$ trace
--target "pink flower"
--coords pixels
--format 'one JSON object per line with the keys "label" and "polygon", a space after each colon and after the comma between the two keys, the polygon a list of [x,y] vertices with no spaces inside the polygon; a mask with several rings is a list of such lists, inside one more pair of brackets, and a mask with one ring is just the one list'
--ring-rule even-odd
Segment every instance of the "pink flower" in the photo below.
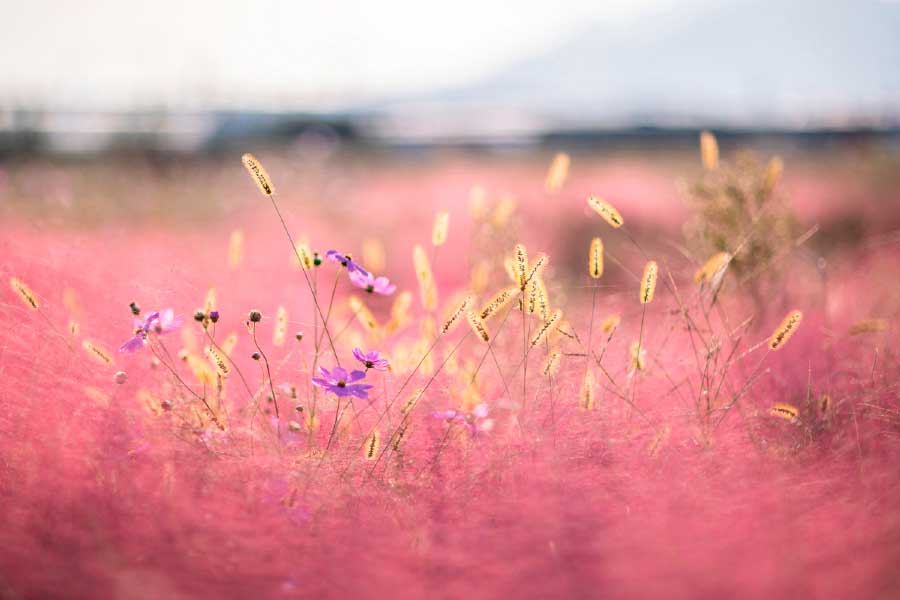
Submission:
{"label": "pink flower", "polygon": [[383,371],[389,369],[389,364],[388,360],[380,357],[378,351],[371,350],[365,353],[359,348],[354,348],[353,353],[354,357],[365,366],[367,370],[372,369]]}
{"label": "pink flower", "polygon": [[349,277],[352,283],[358,287],[370,293],[376,293],[384,295],[391,295],[396,289],[396,285],[391,284],[387,278],[382,276],[376,278],[371,273],[358,271],[349,272]]}

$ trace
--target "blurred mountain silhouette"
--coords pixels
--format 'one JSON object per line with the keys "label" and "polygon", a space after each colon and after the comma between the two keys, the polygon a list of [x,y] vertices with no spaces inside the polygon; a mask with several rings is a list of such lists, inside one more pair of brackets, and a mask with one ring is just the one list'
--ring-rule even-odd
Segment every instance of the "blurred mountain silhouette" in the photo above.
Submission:
{"label": "blurred mountain silhouette", "polygon": [[405,116],[419,112],[430,117],[443,114],[451,126],[457,121],[474,130],[486,125],[497,127],[497,118],[511,128],[564,128],[653,126],[672,127],[719,126],[743,128],[893,127],[900,123],[900,3],[865,0],[765,0],[715,4],[662,14],[619,29],[603,25],[591,26],[555,48],[501,70],[474,84],[411,98],[389,100],[376,107],[402,124]]}

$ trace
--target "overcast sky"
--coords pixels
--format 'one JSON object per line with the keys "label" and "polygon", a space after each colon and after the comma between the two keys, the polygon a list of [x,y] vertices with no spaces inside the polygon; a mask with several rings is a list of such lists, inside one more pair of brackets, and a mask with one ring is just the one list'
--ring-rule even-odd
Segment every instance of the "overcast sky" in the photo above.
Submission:
{"label": "overcast sky", "polygon": [[675,6],[675,0],[456,0],[449,2],[415,0],[229,1],[221,0],[80,0],[0,0],[0,105],[38,103],[59,108],[123,108],[161,104],[184,107],[206,105],[267,108],[336,108],[359,100],[426,90],[472,81],[513,60],[535,54],[595,21],[629,24]]}

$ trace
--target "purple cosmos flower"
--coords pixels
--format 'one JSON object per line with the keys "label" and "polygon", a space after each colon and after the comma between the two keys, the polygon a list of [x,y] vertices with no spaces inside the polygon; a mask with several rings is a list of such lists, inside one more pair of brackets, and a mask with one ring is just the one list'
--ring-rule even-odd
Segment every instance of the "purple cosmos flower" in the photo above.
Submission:
{"label": "purple cosmos flower", "polygon": [[326,368],[320,366],[320,371],[323,377],[311,379],[314,384],[327,390],[339,397],[351,396],[363,399],[368,399],[368,389],[372,388],[372,385],[364,384],[356,384],[355,382],[365,378],[366,372],[359,370],[355,370],[349,373],[344,369],[340,367],[336,367],[329,372]]}
{"label": "purple cosmos flower", "polygon": [[360,273],[367,276],[369,275],[368,271],[362,268],[360,264],[356,262],[348,255],[339,252],[335,250],[328,250],[326,253],[326,257],[333,262],[339,263],[347,269],[349,274]]}
{"label": "purple cosmos flower", "polygon": [[176,318],[172,309],[167,309],[161,312],[157,311],[149,313],[144,320],[138,319],[134,319],[134,335],[119,348],[119,352],[133,352],[139,350],[145,346],[147,342],[147,338],[150,332],[158,334],[162,334],[170,332],[177,328],[181,324],[180,320]]}
{"label": "purple cosmos flower", "polygon": [[349,273],[349,277],[353,284],[362,289],[370,293],[376,293],[384,295],[391,295],[396,289],[396,285],[391,284],[387,278],[382,276],[376,278],[371,273],[354,271]]}
{"label": "purple cosmos flower", "polygon": [[486,403],[482,403],[477,406],[469,413],[453,409],[442,411],[437,411],[432,414],[433,418],[446,421],[450,423],[457,422],[465,426],[473,437],[480,431],[487,432],[493,428],[493,420],[488,418],[488,407]]}
{"label": "purple cosmos flower", "polygon": [[379,356],[379,352],[372,350],[364,353],[360,348],[354,348],[353,353],[354,357],[365,366],[367,370],[372,369],[383,371],[389,369],[389,363],[387,359],[381,358]]}

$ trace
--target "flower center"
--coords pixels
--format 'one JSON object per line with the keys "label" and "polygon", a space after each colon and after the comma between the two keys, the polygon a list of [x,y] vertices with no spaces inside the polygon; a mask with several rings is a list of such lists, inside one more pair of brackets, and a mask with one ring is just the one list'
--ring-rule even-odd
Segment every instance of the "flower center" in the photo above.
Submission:
{"label": "flower center", "polygon": [[366,368],[369,369],[373,368],[374,366],[374,365],[373,361],[367,360],[366,359],[365,364]]}
{"label": "flower center", "polygon": [[366,289],[367,292],[369,293],[373,293],[374,291],[374,286],[372,285],[368,285]]}
{"label": "flower center", "polygon": [[346,383],[345,381],[341,380],[339,380],[336,385],[340,388],[345,388],[347,384]]}

